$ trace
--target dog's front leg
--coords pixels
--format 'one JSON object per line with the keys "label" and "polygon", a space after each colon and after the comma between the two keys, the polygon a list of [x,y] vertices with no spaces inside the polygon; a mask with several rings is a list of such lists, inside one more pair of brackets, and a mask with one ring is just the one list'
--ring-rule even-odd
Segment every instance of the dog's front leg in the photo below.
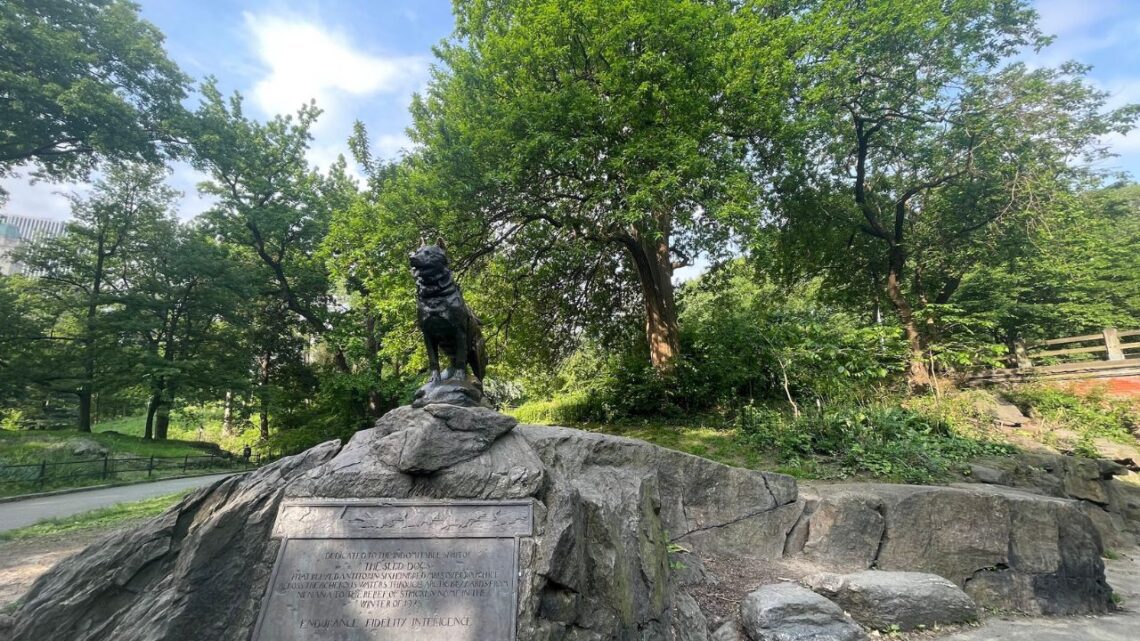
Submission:
{"label": "dog's front leg", "polygon": [[452,359],[452,370],[449,374],[448,378],[457,378],[461,380],[466,380],[467,354],[468,349],[466,328],[460,324],[455,328],[454,333],[455,347]]}
{"label": "dog's front leg", "polygon": [[424,331],[424,338],[429,363],[430,374],[429,383],[437,383],[441,381],[440,368],[437,343]]}

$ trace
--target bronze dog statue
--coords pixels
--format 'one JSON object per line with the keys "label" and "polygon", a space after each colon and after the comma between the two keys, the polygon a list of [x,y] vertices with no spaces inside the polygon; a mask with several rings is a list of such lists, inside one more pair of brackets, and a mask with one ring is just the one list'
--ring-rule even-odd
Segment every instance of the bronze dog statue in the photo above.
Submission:
{"label": "bronze dog statue", "polygon": [[[442,383],[473,387],[479,398],[466,391],[476,405],[482,402],[482,381],[486,373],[487,361],[480,321],[467,306],[458,285],[453,277],[442,241],[438,241],[433,245],[424,245],[408,256],[417,289],[417,323],[423,335],[430,368],[430,380],[416,395],[417,402],[427,403],[431,396],[431,388]],[[441,348],[449,358],[451,367],[441,374],[439,356]],[[467,365],[470,365],[475,380],[467,380]]]}

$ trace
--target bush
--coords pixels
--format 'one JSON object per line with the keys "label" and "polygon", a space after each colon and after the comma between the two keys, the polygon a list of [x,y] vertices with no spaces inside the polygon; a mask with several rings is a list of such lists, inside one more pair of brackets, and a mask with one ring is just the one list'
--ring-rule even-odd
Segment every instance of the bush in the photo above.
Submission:
{"label": "bush", "polygon": [[1076,453],[1092,457],[1098,456],[1091,446],[1093,438],[1102,437],[1130,444],[1135,443],[1135,434],[1140,434],[1140,405],[1121,399],[1115,399],[1105,396],[1103,388],[1094,388],[1084,396],[1055,386],[1039,385],[1024,385],[1004,391],[1003,395],[1026,415],[1074,432],[1081,436]]}
{"label": "bush", "polygon": [[1007,445],[962,435],[957,427],[943,418],[896,406],[875,405],[866,407],[846,406],[807,413],[795,418],[765,408],[745,407],[740,416],[742,434],[753,446],[776,450],[784,462],[798,467],[811,458],[816,464],[813,474],[825,478],[841,478],[862,474],[908,483],[927,483],[946,477],[956,466],[983,455],[1004,455],[1013,450]]}
{"label": "bush", "polygon": [[743,262],[736,262],[685,285],[679,296],[683,354],[680,382],[684,408],[700,410],[727,405],[737,405],[739,400],[778,400],[798,404],[820,402],[865,401],[880,394],[902,368],[906,349],[898,328],[884,325],[864,326],[858,318],[819,302],[816,284],[809,283],[785,292],[770,284],[757,283]]}

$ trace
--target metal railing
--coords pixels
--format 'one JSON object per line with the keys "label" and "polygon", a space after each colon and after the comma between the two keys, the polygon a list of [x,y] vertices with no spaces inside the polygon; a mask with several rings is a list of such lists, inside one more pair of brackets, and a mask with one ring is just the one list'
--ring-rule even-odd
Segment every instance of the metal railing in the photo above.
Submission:
{"label": "metal railing", "polygon": [[7,486],[25,486],[29,488],[43,489],[47,486],[65,485],[75,481],[97,479],[111,482],[125,479],[135,480],[195,473],[213,470],[234,470],[249,469],[261,465],[262,457],[256,454],[248,459],[242,457],[209,455],[201,456],[163,457],[132,457],[116,458],[106,455],[97,458],[75,461],[51,461],[46,459],[36,463],[0,465],[0,490]]}

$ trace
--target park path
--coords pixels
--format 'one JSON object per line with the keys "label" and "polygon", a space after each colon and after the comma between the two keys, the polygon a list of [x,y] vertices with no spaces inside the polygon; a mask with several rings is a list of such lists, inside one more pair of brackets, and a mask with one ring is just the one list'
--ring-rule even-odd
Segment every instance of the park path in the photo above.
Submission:
{"label": "park path", "polygon": [[121,503],[141,500],[205,486],[231,474],[226,473],[165,480],[131,485],[82,491],[4,503],[0,503],[0,532],[25,527],[44,519],[65,517]]}

